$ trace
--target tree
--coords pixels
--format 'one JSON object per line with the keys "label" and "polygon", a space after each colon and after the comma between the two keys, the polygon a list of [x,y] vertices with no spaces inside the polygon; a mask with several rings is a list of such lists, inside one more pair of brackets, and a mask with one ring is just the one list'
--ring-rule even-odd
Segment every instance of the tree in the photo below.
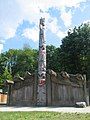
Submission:
{"label": "tree", "polygon": [[6,80],[12,80],[12,76],[9,72],[7,68],[5,68],[5,70],[3,74],[2,73],[2,78],[3,82]]}
{"label": "tree", "polygon": [[5,55],[5,53],[1,53],[0,56],[0,74],[2,74],[4,72],[5,68],[7,65],[7,59],[8,59]]}
{"label": "tree", "polygon": [[16,74],[20,74],[21,76],[25,76],[24,75],[26,71],[30,71],[31,73],[35,71],[37,68],[37,50],[32,50],[34,49],[26,48],[28,49],[19,50],[17,55],[17,59],[16,59],[15,63],[12,68],[12,72],[13,76]]}
{"label": "tree", "polygon": [[87,24],[83,24],[77,28],[76,27],[72,30],[74,31],[69,31],[68,34],[69,35],[65,37],[62,41],[62,45],[60,46],[61,52],[61,58],[62,64],[62,68],[68,72],[72,73],[76,73],[87,74],[88,76],[88,70],[90,55],[90,51],[89,53],[90,49],[90,25],[88,22]]}
{"label": "tree", "polygon": [[13,77],[18,74],[22,76],[24,76],[25,72],[27,71],[34,72],[37,68],[37,52],[39,51],[29,48],[26,48],[18,50],[12,49],[11,49],[8,51],[0,54],[0,80],[2,84],[3,79],[6,79],[5,74],[8,73]]}
{"label": "tree", "polygon": [[2,75],[0,75],[0,88],[4,90],[2,91],[7,90],[7,86],[5,89],[4,84],[4,82],[7,80],[12,80],[13,79],[12,76],[9,72],[7,68],[6,67]]}
{"label": "tree", "polygon": [[61,71],[60,60],[60,55],[59,57],[60,53],[60,48],[56,48],[55,46],[51,45],[49,46],[48,44],[46,47],[46,54],[47,52],[46,56],[47,60],[46,58],[47,64],[47,69],[51,69],[56,71],[57,72]]}

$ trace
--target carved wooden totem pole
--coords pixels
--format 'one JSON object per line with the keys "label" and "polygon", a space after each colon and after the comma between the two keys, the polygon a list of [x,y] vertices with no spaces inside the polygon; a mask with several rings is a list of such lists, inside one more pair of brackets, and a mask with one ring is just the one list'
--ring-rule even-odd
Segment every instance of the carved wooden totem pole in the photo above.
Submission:
{"label": "carved wooden totem pole", "polygon": [[45,23],[45,19],[43,18],[40,19],[39,30],[39,51],[38,66],[38,88],[37,101],[37,105],[41,106],[45,106],[46,104],[46,44],[44,36]]}

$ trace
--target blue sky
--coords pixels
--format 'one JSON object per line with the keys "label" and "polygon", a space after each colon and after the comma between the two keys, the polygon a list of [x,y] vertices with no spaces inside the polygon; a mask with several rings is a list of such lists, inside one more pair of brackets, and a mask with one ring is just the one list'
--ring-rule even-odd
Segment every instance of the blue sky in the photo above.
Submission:
{"label": "blue sky", "polygon": [[90,23],[90,0],[0,0],[0,53],[8,50],[13,48],[14,49],[22,49],[24,44],[29,44],[31,48],[33,48],[38,49],[39,33],[39,20],[41,17],[45,17],[45,22],[46,26],[45,31],[45,37],[47,45],[53,44],[54,45],[57,47],[60,46],[62,38],[63,38],[67,35],[67,31],[70,29],[72,29],[76,26],[82,25],[81,24],[89,21]]}

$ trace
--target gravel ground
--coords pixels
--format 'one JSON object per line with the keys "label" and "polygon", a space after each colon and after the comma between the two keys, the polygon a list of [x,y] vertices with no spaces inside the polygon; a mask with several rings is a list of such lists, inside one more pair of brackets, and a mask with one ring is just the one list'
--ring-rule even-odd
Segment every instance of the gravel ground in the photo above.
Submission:
{"label": "gravel ground", "polygon": [[1,112],[8,111],[6,112],[11,111],[9,112],[16,111],[50,111],[57,112],[61,112],[68,113],[66,112],[73,113],[77,113],[75,112],[82,113],[90,113],[90,106],[89,106],[85,108],[81,108],[69,107],[18,107],[14,106],[10,107],[4,105],[0,105],[0,110]]}

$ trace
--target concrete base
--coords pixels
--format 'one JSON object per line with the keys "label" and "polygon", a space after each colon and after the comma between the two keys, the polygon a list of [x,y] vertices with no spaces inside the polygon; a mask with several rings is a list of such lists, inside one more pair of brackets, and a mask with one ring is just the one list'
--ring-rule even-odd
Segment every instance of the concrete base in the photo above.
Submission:
{"label": "concrete base", "polygon": [[83,108],[87,107],[86,106],[86,102],[76,102],[76,107]]}

